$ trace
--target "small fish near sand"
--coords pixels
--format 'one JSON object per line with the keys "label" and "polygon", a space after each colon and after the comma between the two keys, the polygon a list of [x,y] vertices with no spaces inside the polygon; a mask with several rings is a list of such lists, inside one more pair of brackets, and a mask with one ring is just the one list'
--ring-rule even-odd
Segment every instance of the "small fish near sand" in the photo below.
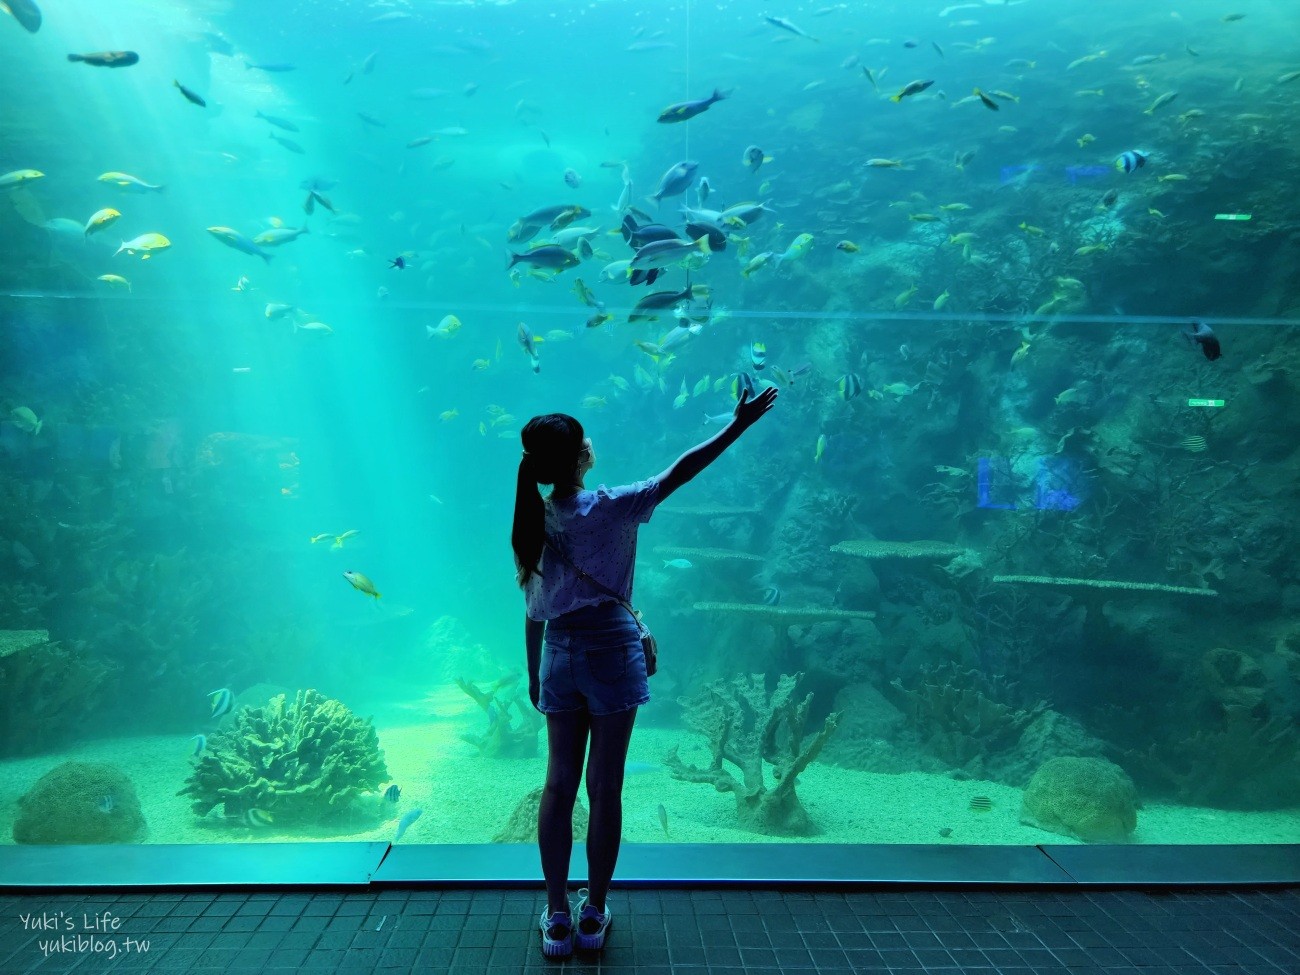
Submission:
{"label": "small fish near sand", "polygon": [[84,63],[89,65],[114,68],[130,66],[139,63],[139,55],[133,51],[109,51],[83,54],[71,53],[67,55],[67,61],[77,63]]}
{"label": "small fish near sand", "polygon": [[397,843],[414,822],[422,815],[422,809],[414,809],[404,814],[399,821],[393,838],[392,843]]}
{"label": "small fish near sand", "polygon": [[229,688],[222,688],[208,693],[210,704],[210,717],[214,719],[219,718],[230,712],[233,705],[233,694]]}

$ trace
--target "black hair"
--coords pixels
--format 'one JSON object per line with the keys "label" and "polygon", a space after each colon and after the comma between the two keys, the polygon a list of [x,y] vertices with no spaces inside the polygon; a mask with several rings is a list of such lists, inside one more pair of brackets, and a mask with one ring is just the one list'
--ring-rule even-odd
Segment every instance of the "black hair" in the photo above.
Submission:
{"label": "black hair", "polygon": [[518,469],[517,490],[511,541],[516,563],[518,584],[522,587],[538,569],[545,541],[545,511],[542,497],[537,488],[539,484],[555,485],[571,477],[577,469],[585,435],[579,420],[565,414],[553,413],[532,417],[521,430],[523,452]]}

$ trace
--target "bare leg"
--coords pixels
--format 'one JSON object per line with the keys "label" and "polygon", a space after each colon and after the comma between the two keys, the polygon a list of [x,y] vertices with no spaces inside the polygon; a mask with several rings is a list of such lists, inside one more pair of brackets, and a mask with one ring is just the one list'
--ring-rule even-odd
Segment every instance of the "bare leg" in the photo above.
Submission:
{"label": "bare leg", "polygon": [[607,894],[617,860],[621,838],[622,810],[621,798],[627,752],[637,710],[633,708],[627,711],[590,718],[591,749],[587,767],[586,780],[590,811],[590,823],[587,841],[589,903],[604,914]]}
{"label": "bare leg", "polygon": [[542,868],[546,883],[549,913],[569,911],[567,892],[568,876],[573,840],[572,815],[578,789],[581,782],[590,720],[590,715],[585,710],[547,715],[548,745],[548,762],[547,775],[538,813],[538,839]]}

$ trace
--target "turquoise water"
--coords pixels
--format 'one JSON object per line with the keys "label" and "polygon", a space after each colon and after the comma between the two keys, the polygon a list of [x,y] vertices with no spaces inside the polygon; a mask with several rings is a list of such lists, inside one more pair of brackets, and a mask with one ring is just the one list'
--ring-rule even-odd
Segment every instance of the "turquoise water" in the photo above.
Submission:
{"label": "turquoise water", "polygon": [[[1082,756],[1123,768],[1146,804],[1272,812],[1299,807],[1300,643],[1290,514],[1297,412],[1292,180],[1300,21],[1281,4],[1188,2],[1172,9],[1081,3],[788,4],[502,4],[67,4],[47,10],[37,33],[2,17],[0,161],[0,184],[0,490],[0,630],[47,632],[7,638],[4,754],[50,758],[12,779],[13,797],[74,750],[136,735],[175,736],[174,793],[189,775],[189,735],[219,733],[208,692],[228,687],[242,706],[312,687],[384,727],[455,719],[456,734],[432,760],[471,763],[491,717],[447,704],[459,676],[508,700],[524,661],[508,538],[521,424],[538,412],[579,416],[600,456],[588,483],[623,483],[659,472],[732,410],[734,384],[781,385],[777,409],[643,530],[636,597],[661,640],[664,667],[641,723],[668,738],[642,760],[661,769],[668,739],[707,764],[707,685],[744,672],[803,675],[797,699],[811,692],[806,740],[841,715],[804,778],[841,769],[986,781],[1022,791],[1048,758]],[[651,287],[626,284],[624,216],[686,234],[680,206],[719,211],[749,201],[764,212],[703,218],[727,248],[668,268]],[[506,262],[558,232],[580,264],[556,274]],[[306,231],[258,255],[229,247],[208,229]],[[672,822],[730,811],[732,798],[674,779],[686,797]],[[628,321],[639,299],[699,287],[691,305]],[[685,123],[659,123],[661,111],[718,90],[727,95]],[[525,214],[576,206],[528,241],[508,238]],[[698,164],[686,192],[651,200],[665,173],[686,160]],[[119,68],[68,62],[68,52],[130,51],[140,62]],[[145,233],[169,242],[148,257],[115,251]],[[98,177],[120,172],[162,189],[133,192]],[[121,214],[90,234],[86,222],[106,207]],[[381,598],[352,587],[343,572],[361,572]],[[1204,321],[1223,351],[1187,335]],[[537,340],[535,361],[520,345],[521,322]]]}

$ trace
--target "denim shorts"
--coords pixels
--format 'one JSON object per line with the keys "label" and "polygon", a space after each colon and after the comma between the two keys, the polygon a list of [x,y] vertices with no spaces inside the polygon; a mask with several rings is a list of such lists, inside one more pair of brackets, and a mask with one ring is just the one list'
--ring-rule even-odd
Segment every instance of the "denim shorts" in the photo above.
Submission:
{"label": "denim shorts", "polygon": [[619,603],[607,602],[597,606],[583,607],[547,622],[540,664],[540,692],[538,710],[544,713],[562,713],[586,710],[593,715],[605,715],[625,711],[649,702],[650,697],[645,657],[638,628],[632,615]]}

